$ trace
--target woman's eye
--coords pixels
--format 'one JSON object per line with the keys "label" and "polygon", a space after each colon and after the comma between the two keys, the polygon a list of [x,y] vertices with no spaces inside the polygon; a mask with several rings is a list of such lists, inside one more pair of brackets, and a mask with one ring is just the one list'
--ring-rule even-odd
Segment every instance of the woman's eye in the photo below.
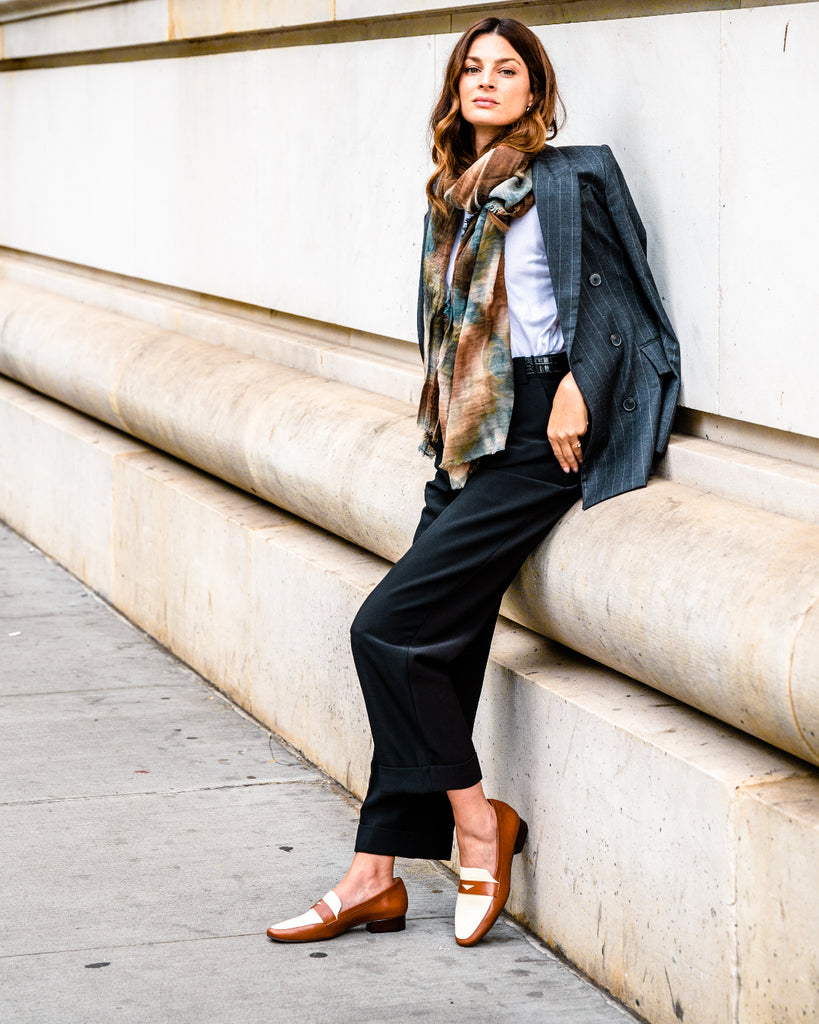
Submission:
{"label": "woman's eye", "polygon": [[477,73],[480,69],[476,66],[472,66],[464,68],[464,74],[468,74]]}
{"label": "woman's eye", "polygon": [[515,70],[510,68],[503,68],[499,73],[505,76],[510,77],[515,74]]}

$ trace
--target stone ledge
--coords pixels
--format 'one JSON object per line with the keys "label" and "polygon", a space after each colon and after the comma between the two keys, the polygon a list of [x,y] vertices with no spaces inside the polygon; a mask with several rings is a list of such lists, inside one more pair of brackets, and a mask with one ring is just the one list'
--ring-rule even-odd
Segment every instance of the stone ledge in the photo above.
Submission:
{"label": "stone ledge", "polygon": [[[417,407],[423,382],[416,344],[379,337],[237,304],[105,274],[73,271],[58,262],[0,250],[0,279],[39,288],[51,293],[321,377],[360,388]],[[819,467],[798,461],[804,447],[787,450],[785,438],[779,438],[780,455],[758,453],[728,441],[713,441],[683,433],[673,434],[666,457],[659,463],[657,476],[747,505],[819,525]],[[682,409],[683,420],[701,415]]]}
{"label": "stone ledge", "polygon": [[663,479],[698,488],[745,505],[762,509],[819,526],[819,469],[695,437],[674,435],[658,472]]}
{"label": "stone ledge", "polygon": [[[736,9],[735,0],[689,3],[678,0],[575,0],[568,4],[553,0],[496,0],[491,5],[470,0],[394,0],[390,4],[372,0],[131,0],[111,3],[99,0],[0,0],[0,60],[13,67],[73,60],[128,59],[210,53],[229,48],[252,49],[271,45],[280,36],[291,45],[397,35],[461,32],[481,16],[504,12],[533,25],[603,20]],[[744,0],[742,7],[783,5],[787,0]]]}
{"label": "stone ledge", "polygon": [[[643,1017],[657,1024],[732,1022],[746,1024],[777,1020],[813,1019],[819,1012],[814,956],[819,943],[819,905],[813,888],[804,886],[819,853],[819,773],[806,765],[502,619],[496,634],[475,735],[489,790],[518,806],[531,825],[531,837],[522,857],[516,858],[510,909],[519,919]],[[387,568],[386,562],[10,382],[0,382],[0,430],[11,442],[0,447],[0,516],[74,571],[98,565],[113,604],[358,795],[363,794],[370,752],[365,714],[349,652],[348,624],[361,601]]]}
{"label": "stone ledge", "polygon": [[[819,690],[816,616],[819,605],[819,528],[657,479],[644,490],[622,495],[583,513],[576,505],[527,562],[505,601],[504,612],[522,624],[815,764],[819,761]],[[230,350],[93,309],[8,281],[0,284],[0,371],[388,560],[396,560],[410,543],[429,465],[417,456],[414,417],[404,404]]]}

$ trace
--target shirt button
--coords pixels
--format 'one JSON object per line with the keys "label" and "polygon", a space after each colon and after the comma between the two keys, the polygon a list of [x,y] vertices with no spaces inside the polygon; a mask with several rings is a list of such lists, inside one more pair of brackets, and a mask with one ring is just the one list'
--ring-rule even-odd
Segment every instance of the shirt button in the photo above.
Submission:
{"label": "shirt button", "polygon": [[622,336],[618,333],[613,333],[610,337],[610,341],[613,346],[618,347],[622,344]]}
{"label": "shirt button", "polygon": [[602,283],[602,279],[601,275],[597,273],[592,273],[589,278],[589,284],[593,287],[599,287]]}
{"label": "shirt button", "polygon": [[623,405],[623,409],[628,412],[631,412],[635,410],[637,406],[636,400],[632,397],[629,397],[624,400]]}

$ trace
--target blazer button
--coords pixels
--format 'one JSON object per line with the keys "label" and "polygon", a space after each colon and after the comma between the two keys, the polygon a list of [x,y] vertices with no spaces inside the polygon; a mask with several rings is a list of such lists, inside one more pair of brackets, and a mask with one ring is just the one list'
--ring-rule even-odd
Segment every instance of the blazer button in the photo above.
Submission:
{"label": "blazer button", "polygon": [[602,283],[602,279],[601,275],[597,273],[592,273],[589,278],[589,284],[593,287],[599,287]]}
{"label": "blazer button", "polygon": [[623,409],[628,412],[631,412],[635,410],[637,406],[637,403],[635,399],[631,397],[629,397],[624,400],[623,405]]}
{"label": "blazer button", "polygon": [[622,336],[618,333],[613,333],[610,337],[610,341],[613,346],[618,347],[622,344]]}

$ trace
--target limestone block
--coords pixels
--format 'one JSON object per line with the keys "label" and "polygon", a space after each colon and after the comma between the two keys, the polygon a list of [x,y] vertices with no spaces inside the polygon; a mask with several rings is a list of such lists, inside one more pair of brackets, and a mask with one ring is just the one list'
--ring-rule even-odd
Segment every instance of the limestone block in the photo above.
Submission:
{"label": "limestone block", "polygon": [[[14,141],[0,152],[0,195],[15,195],[15,203],[0,205],[0,242],[11,247],[394,338],[411,339],[424,178],[429,168],[423,130],[452,34],[476,14],[472,4],[337,0],[334,14],[329,0],[234,0],[141,0],[25,19],[5,25],[7,54],[147,42],[157,38],[314,25],[356,19],[383,19],[383,37],[165,60],[137,60],[11,72],[0,76],[0,137]],[[809,202],[817,142],[799,115],[783,117],[816,89],[817,4],[767,4],[734,11],[696,11],[656,17],[600,18],[615,11],[591,2],[520,8],[531,17],[570,22],[536,26],[555,61],[570,115],[561,143],[612,143],[648,227],[650,258],[664,299],[683,341],[683,401],[692,408],[810,435],[816,434],[816,413],[802,382],[816,377],[816,348],[810,341],[817,313],[803,240],[816,233],[816,204]],[[383,89],[398,69],[414,86],[401,101],[400,132],[384,133],[395,120]],[[423,35],[389,38],[406,14],[424,16]],[[368,203],[352,203],[361,190],[361,152],[367,152]],[[759,122],[773,126],[763,154],[757,152]],[[321,202],[293,201],[295,193],[322,197]],[[298,153],[298,176],[289,154]]]}
{"label": "limestone block", "polygon": [[[466,6],[469,0],[424,0],[388,0],[388,2],[379,2],[379,0],[336,0],[335,4],[336,12],[336,18],[340,20],[370,18],[376,16],[416,14],[430,12],[443,9],[450,10],[459,6]],[[474,21],[483,15],[479,12],[474,14]]]}
{"label": "limestone block", "polygon": [[[489,792],[513,803],[530,823],[530,842],[515,863],[510,908],[520,919],[644,1017],[658,1024],[779,1021],[815,1012],[817,910],[811,881],[819,849],[819,776],[810,767],[504,620],[497,630],[475,737]],[[115,585],[111,597],[116,605],[333,774],[360,794],[365,783],[371,741],[349,654],[346,628],[357,606],[386,569],[385,562],[155,452],[115,452],[111,430],[96,425],[102,457],[116,456],[109,479],[113,500]],[[82,502],[64,500],[74,481],[55,474],[59,501],[53,506],[87,550],[98,545]],[[36,396],[33,401],[52,412],[52,431],[68,425],[60,455],[70,467],[89,442],[72,421],[84,419]],[[23,389],[2,380],[0,422],[5,429]],[[46,446],[26,448],[30,461],[48,463]],[[817,623],[811,618],[801,627],[811,647]],[[14,498],[0,486],[0,513]]]}
{"label": "limestone block", "polygon": [[181,39],[266,29],[270,30],[286,27],[331,21],[334,17],[334,0],[227,0],[166,0],[168,11],[170,38]]}
{"label": "limestone block", "polygon": [[5,48],[2,55],[8,59],[102,49],[119,46],[151,44],[167,39],[168,19],[168,0],[139,0],[131,3],[113,5],[103,9],[87,6],[78,10],[46,11],[46,17],[37,17],[38,11],[32,11],[32,16],[6,22],[4,26]]}
{"label": "limestone block", "polygon": [[652,481],[646,491],[632,491],[582,513],[576,505],[527,562],[504,607],[518,620],[626,674],[815,763],[819,757],[815,733],[815,698],[805,700],[806,690],[819,684],[817,649],[808,654],[814,633],[804,634],[800,692],[792,687],[792,661],[806,615],[812,615],[819,601],[818,528],[663,481]]}
{"label": "limestone block", "polygon": [[741,792],[738,809],[739,833],[737,881],[739,1022],[819,1021],[819,887],[815,884],[819,857],[819,782],[815,775],[808,778],[749,788]]}
{"label": "limestone block", "polygon": [[[151,343],[158,330],[150,325],[96,310],[91,314],[95,327],[90,331],[89,309],[80,303],[69,303],[57,296],[7,281],[2,283],[5,319],[1,332],[3,352],[0,368],[4,373],[117,428],[129,430],[119,413],[113,392],[120,375],[121,362],[134,346]],[[49,358],[32,360],[32,354],[48,343]]]}
{"label": "limestone block", "polygon": [[161,448],[375,552],[395,559],[408,547],[430,465],[416,454],[409,468],[395,453],[415,449],[416,436],[402,404],[349,387],[165,332],[152,338],[150,344],[131,347],[115,393],[115,410],[133,433]]}
{"label": "limestone block", "polygon": [[363,600],[388,569],[388,563],[302,522],[277,528],[255,531],[252,541],[252,648],[250,669],[253,682],[252,714],[305,753],[360,799],[366,792],[372,748],[366,713],[350,650],[349,626]]}
{"label": "limestone block", "polygon": [[[51,296],[38,303],[39,290],[4,281],[0,285],[0,312],[7,312],[0,345],[0,370],[117,426],[122,427],[151,444],[393,560],[409,546],[430,464],[416,453],[418,435],[405,405],[383,397],[110,314],[97,319],[87,307]],[[410,452],[409,465],[396,455]]]}
{"label": "limestone block", "polygon": [[126,615],[243,706],[249,707],[252,699],[249,666],[251,606],[251,537],[254,530],[280,523],[288,516],[160,454],[151,452],[119,460],[114,470],[114,553],[115,575],[111,601]]}
{"label": "limestone block", "polygon": [[662,298],[681,340],[682,384],[681,405],[714,412],[719,388],[719,318],[720,144],[732,145],[734,125],[720,116],[720,12],[696,11],[691,13],[549,25],[536,29],[555,64],[560,90],[568,111],[567,123],[557,140],[558,144],[608,143],[619,161],[647,231],[649,260]]}
{"label": "limestone block", "polygon": [[36,261],[0,250],[0,279],[31,286],[138,320],[326,378],[369,390],[417,407],[422,384],[422,367],[416,344],[377,338],[371,349],[365,346],[369,336],[356,337],[357,344],[351,344],[349,330],[255,310],[257,319],[251,319],[245,307],[237,307],[246,315],[236,315],[236,304],[212,300],[204,307],[190,294],[168,296],[148,289],[141,291],[64,270],[58,264]]}
{"label": "limestone block", "polygon": [[[519,919],[647,1020],[657,1024],[780,1021],[793,1017],[736,1016],[736,860],[742,857],[747,836],[738,826],[745,785],[763,794],[775,783],[788,787],[807,774],[807,766],[700,714],[501,620],[476,727],[476,741],[488,791],[512,802],[530,823],[530,838],[522,856],[515,859],[510,909]],[[803,883],[814,874],[815,850],[800,832],[793,841],[804,861]],[[784,851],[776,850],[763,869],[771,878],[782,868]],[[801,935],[816,949],[816,914]],[[747,874],[749,908],[755,905],[750,865]],[[771,968],[783,982],[789,969],[781,962]],[[760,851],[759,867],[768,854]]]}
{"label": "limestone block", "polygon": [[[411,37],[276,47],[236,53],[37,69],[0,75],[0,136],[15,141],[0,151],[0,195],[15,195],[15,204],[0,204],[0,243],[9,247],[386,336],[409,338],[413,333],[428,156],[424,132],[435,89],[431,38]],[[395,82],[398,67],[401,82],[412,82],[400,99],[400,131],[385,136],[385,123],[397,123],[384,101],[386,83]],[[196,0],[187,6],[194,18],[201,4]]]}
{"label": "limestone block", "polygon": [[0,378],[0,518],[22,533],[103,596],[110,597],[112,586],[111,522],[112,516],[112,469],[118,458],[146,450],[144,445],[4,378]]}
{"label": "limestone block", "polygon": [[674,435],[657,474],[665,479],[720,495],[745,504],[819,525],[819,469],[721,444],[701,438]]}
{"label": "limestone block", "polygon": [[[815,631],[800,632],[803,621],[819,601],[819,528],[661,480],[583,512],[575,506],[530,559],[504,608],[513,618],[610,666],[810,761],[819,761],[814,712],[818,684]],[[133,433],[140,438],[381,556],[395,561],[410,544],[430,464],[416,454],[417,429],[406,405],[194,339],[86,309],[57,297],[45,297],[39,309],[36,289],[0,282],[0,314],[6,317],[0,341],[0,369]]]}
{"label": "limestone block", "polygon": [[[718,410],[721,414],[815,437],[819,434],[819,410],[814,389],[805,383],[819,379],[819,348],[801,341],[819,319],[819,295],[812,278],[813,240],[819,232],[819,205],[815,198],[815,168],[819,159],[819,138],[797,114],[801,97],[816,94],[819,39],[819,3],[772,6],[722,14],[722,115],[730,131],[723,136],[721,153],[720,328],[720,384]],[[759,145],[759,125],[767,125],[764,147]]]}

